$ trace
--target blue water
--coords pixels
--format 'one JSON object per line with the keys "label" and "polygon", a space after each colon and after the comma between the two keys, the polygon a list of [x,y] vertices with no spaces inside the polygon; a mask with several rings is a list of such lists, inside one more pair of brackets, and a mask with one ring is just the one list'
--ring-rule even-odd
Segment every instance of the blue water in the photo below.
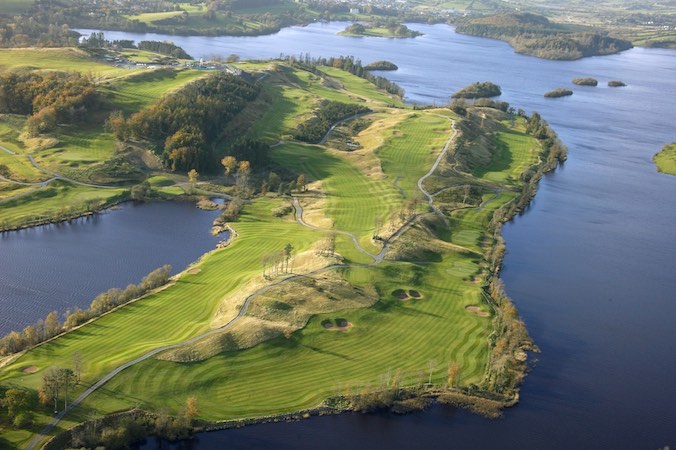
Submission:
{"label": "blue water", "polygon": [[[236,54],[243,58],[261,59],[309,52],[313,56],[354,55],[365,63],[386,58],[401,67],[398,71],[382,73],[405,88],[408,102],[440,105],[447,102],[451,93],[471,82],[489,80],[501,85],[504,99],[517,108],[540,112],[569,147],[569,159],[564,166],[542,180],[536,199],[527,211],[504,227],[508,250],[502,277],[541,352],[522,389],[520,405],[506,412],[504,419],[492,421],[461,411],[440,407],[407,417],[350,415],[317,418],[290,424],[272,424],[200,435],[194,442],[180,445],[196,448],[294,447],[299,448],[551,448],[593,448],[652,449],[676,445],[676,274],[676,177],[657,173],[650,157],[676,138],[676,51],[636,48],[621,54],[569,62],[548,61],[516,54],[503,42],[459,35],[446,25],[409,25],[426,35],[410,40],[341,37],[334,34],[347,24],[331,23],[284,29],[275,35],[249,38],[159,36],[106,32],[107,39],[171,39],[195,57]],[[573,97],[546,100],[542,93],[557,87],[573,88]],[[599,87],[572,86],[571,79],[585,75],[599,79]],[[607,88],[606,82],[617,78],[628,84],[626,88]],[[145,448],[160,448],[152,440]]]}
{"label": "blue water", "polygon": [[12,330],[20,330],[55,310],[61,313],[80,307],[86,309],[96,295],[112,287],[124,288],[131,283],[137,283],[149,272],[165,264],[172,265],[173,273],[179,272],[206,252],[215,248],[218,239],[210,234],[210,227],[218,211],[207,212],[197,209],[193,203],[165,203],[143,204],[128,203],[96,215],[67,222],[0,234],[0,336]]}

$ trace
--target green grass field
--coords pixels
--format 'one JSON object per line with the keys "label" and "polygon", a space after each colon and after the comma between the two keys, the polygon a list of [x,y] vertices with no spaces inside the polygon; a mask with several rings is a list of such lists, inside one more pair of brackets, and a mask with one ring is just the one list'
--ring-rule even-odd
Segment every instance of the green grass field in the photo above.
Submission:
{"label": "green grass field", "polygon": [[676,143],[672,143],[664,147],[663,150],[654,156],[653,159],[659,171],[673,175],[676,175]]}
{"label": "green grass field", "polygon": [[101,91],[112,96],[116,108],[128,114],[139,110],[149,105],[163,96],[179,89],[186,84],[199,78],[209,75],[202,71],[183,69],[185,70],[168,71],[164,70],[148,71],[109,83],[101,87]]}
{"label": "green grass field", "polygon": [[131,69],[122,68],[102,63],[90,58],[85,52],[72,48],[11,48],[9,49],[0,49],[0,69],[28,68],[42,70],[74,71],[86,74],[90,74],[96,79],[111,78],[129,74]]}
{"label": "green grass field", "polygon": [[[337,251],[352,267],[327,272],[354,291],[295,290],[281,287],[254,300],[239,332],[252,337],[254,345],[226,351],[210,341],[203,341],[207,349],[199,362],[181,363],[165,353],[125,369],[70,414],[60,430],[95,416],[135,407],[178,413],[189,394],[198,398],[201,419],[218,420],[284,413],[317,406],[329,396],[357,394],[364,388],[381,388],[396,372],[403,386],[417,386],[429,381],[443,387],[450,362],[460,364],[460,385],[480,384],[486,375],[490,351],[489,337],[494,330],[492,309],[484,302],[486,231],[492,212],[515,197],[511,184],[521,170],[538,161],[536,140],[504,127],[495,137],[503,146],[477,182],[503,186],[502,192],[486,190],[482,206],[450,212],[451,229],[431,231],[432,213],[406,230],[389,251],[385,262],[371,267],[372,258],[360,252],[346,234],[337,234]],[[114,368],[159,347],[196,337],[235,317],[246,296],[271,282],[263,278],[263,258],[292,243],[298,272],[329,265],[312,250],[334,230],[354,234],[363,248],[376,254],[381,248],[371,240],[377,218],[394,223],[406,201],[420,196],[416,181],[428,171],[453,132],[450,119],[459,120],[447,109],[418,110],[385,108],[393,100],[358,79],[332,69],[326,71],[332,81],[327,83],[307,72],[283,68],[269,75],[265,87],[272,103],[252,132],[276,141],[322,98],[370,104],[376,111],[367,117],[369,127],[354,137],[363,145],[359,150],[344,152],[325,146],[286,142],[271,149],[272,159],[290,172],[303,173],[321,189],[300,194],[301,202],[318,200],[311,213],[333,224],[320,231],[301,226],[291,214],[276,219],[272,211],[290,200],[272,195],[245,205],[240,219],[231,224],[238,234],[227,247],[209,253],[166,288],[123,307],[61,337],[33,349],[0,370],[0,385],[38,389],[43,372],[52,366],[70,367],[74,353],[81,352],[83,363],[82,382],[71,395],[76,395]],[[64,130],[58,145],[35,154],[40,165],[72,174],[112,155],[115,142],[96,130]],[[121,195],[125,189],[95,189],[58,181],[37,192],[2,204],[0,221],[19,222],[67,204],[82,204],[86,199]],[[174,77],[118,80],[105,87],[113,100],[128,111],[149,104],[163,92],[202,75],[185,70]],[[51,417],[46,409],[39,412],[32,430],[7,433],[12,443],[23,445]],[[181,193],[175,177],[157,175],[149,179],[153,188]],[[345,332],[327,330],[322,322],[344,318],[352,324]],[[373,292],[373,302],[357,305],[349,292]],[[269,310],[273,304],[286,304],[293,317]],[[0,123],[0,136],[11,142],[12,126]],[[456,178],[436,175],[436,183],[454,185]],[[421,298],[399,298],[400,291],[417,292]],[[328,305],[314,298],[313,293],[326,296]],[[276,325],[290,331],[268,334]],[[485,316],[467,310],[468,305],[479,308]]]}

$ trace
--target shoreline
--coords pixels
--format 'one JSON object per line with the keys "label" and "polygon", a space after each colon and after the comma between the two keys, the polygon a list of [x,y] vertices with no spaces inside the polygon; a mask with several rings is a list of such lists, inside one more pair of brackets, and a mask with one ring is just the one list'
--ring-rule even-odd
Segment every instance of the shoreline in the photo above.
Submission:
{"label": "shoreline", "polygon": [[[486,259],[489,263],[487,284],[484,288],[486,303],[499,315],[505,307],[514,305],[502,289],[499,274],[504,258],[504,240],[502,236],[502,226],[529,205],[536,193],[539,181],[545,173],[555,170],[564,158],[562,154],[554,154],[550,146],[531,168],[535,169],[529,178],[524,179],[519,195],[496,211],[486,230],[494,236],[496,241]],[[404,400],[410,399],[425,402],[430,400],[469,410],[487,417],[495,418],[500,416],[503,409],[516,405],[519,400],[519,388],[528,370],[527,358],[515,358],[517,365],[515,371],[519,378],[515,389],[508,391],[509,396],[486,390],[477,390],[476,386],[451,389],[442,385],[427,385],[423,390],[411,388],[398,388],[398,392],[406,393]],[[223,430],[257,424],[296,421],[315,416],[361,411],[349,401],[360,397],[327,398],[317,407],[292,412],[254,417],[210,422],[194,429],[194,433]],[[61,448],[49,445],[53,442],[62,442],[63,435],[70,435],[71,431],[87,424],[86,422],[51,438],[43,448]],[[528,340],[520,346],[521,353],[526,356],[528,352],[538,352],[537,348],[528,335]],[[485,380],[490,381],[493,374],[489,359]],[[378,406],[378,410],[391,410],[397,401],[393,401],[384,408]],[[182,273],[194,268],[204,256],[195,263],[188,266]],[[404,411],[411,412],[425,408],[413,407]],[[333,403],[337,400],[336,404],[341,406],[328,406],[327,403]],[[126,412],[133,413],[134,409]],[[102,420],[111,416],[107,415]]]}

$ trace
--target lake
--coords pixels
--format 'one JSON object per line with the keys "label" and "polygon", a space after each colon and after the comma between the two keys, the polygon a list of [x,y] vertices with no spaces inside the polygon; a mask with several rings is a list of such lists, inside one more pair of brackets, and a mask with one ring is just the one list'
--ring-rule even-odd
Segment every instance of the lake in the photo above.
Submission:
{"label": "lake", "polygon": [[[350,38],[335,35],[346,26],[343,22],[287,28],[272,36],[238,38],[226,37],[186,37],[106,32],[106,39],[171,40],[196,58],[214,55],[261,59],[306,53],[316,56],[354,55],[365,63],[386,58],[401,67],[398,71],[381,73],[405,88],[407,101],[423,104],[446,104],[452,92],[470,83],[489,80],[502,86],[502,99],[516,108],[540,112],[569,147],[569,159],[564,166],[542,180],[537,196],[528,210],[503,228],[508,248],[502,277],[541,352],[522,389],[520,403],[496,422],[450,408],[435,407],[424,413],[401,417],[386,415],[347,415],[317,418],[290,424],[273,424],[199,435],[195,441],[179,445],[190,448],[249,448],[253,447],[342,448],[595,448],[652,449],[676,445],[676,361],[674,355],[676,320],[676,177],[658,174],[650,158],[665,144],[676,140],[676,51],[636,48],[621,54],[569,62],[549,61],[516,54],[501,41],[459,35],[446,25],[408,25],[426,34],[414,39]],[[570,87],[575,95],[558,99],[545,99],[542,93],[557,87]],[[572,86],[573,77],[597,77],[599,87]],[[607,88],[607,81],[617,79],[629,84],[624,88]],[[153,440],[144,448],[160,448]]]}
{"label": "lake", "polygon": [[96,295],[113,287],[123,288],[132,283],[136,284],[149,272],[165,264],[172,265],[174,275],[208,251],[214,249],[220,238],[210,235],[210,226],[220,211],[203,211],[196,208],[194,203],[171,202],[139,204],[129,202],[102,213],[66,222],[17,231],[0,233],[0,332],[1,336],[13,330],[20,330],[54,310],[63,313],[76,307],[87,308]]}

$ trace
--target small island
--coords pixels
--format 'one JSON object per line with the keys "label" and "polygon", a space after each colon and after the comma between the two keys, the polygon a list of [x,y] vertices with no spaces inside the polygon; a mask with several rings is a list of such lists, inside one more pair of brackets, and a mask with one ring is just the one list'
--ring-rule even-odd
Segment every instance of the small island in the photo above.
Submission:
{"label": "small island", "polygon": [[667,145],[658,153],[653,156],[653,161],[655,162],[658,171],[667,174],[676,175],[676,142]]}
{"label": "small island", "polygon": [[355,23],[350,25],[337,34],[344,36],[361,37],[367,36],[372,37],[403,38],[412,38],[423,35],[422,33],[410,29],[404,24],[391,23],[383,24],[377,23],[369,24]]}
{"label": "small island", "polygon": [[495,97],[501,95],[501,87],[491,82],[485,81],[487,82],[477,82],[465,87],[454,93],[451,97],[454,98],[466,98],[470,99]]}
{"label": "small island", "polygon": [[573,91],[569,89],[565,88],[559,88],[552,90],[545,93],[544,96],[548,98],[555,98],[573,95]]}
{"label": "small island", "polygon": [[598,85],[598,80],[595,79],[590,77],[585,77],[587,78],[574,78],[572,81],[573,84],[584,86],[594,86],[594,87]]}
{"label": "small island", "polygon": [[381,61],[376,61],[366,65],[364,69],[371,71],[393,71],[398,70],[398,66],[390,61],[380,60]]}
{"label": "small island", "polygon": [[624,82],[617,80],[612,80],[608,82],[608,86],[611,87],[623,87],[627,86]]}

